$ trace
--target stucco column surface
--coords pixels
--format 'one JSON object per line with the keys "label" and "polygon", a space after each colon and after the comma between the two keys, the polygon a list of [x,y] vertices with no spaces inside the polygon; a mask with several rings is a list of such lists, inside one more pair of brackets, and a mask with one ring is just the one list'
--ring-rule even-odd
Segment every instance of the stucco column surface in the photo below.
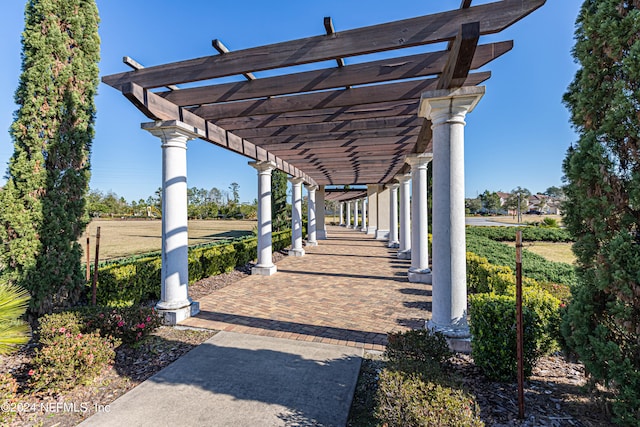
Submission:
{"label": "stucco column surface", "polygon": [[429,326],[442,332],[450,338],[464,338],[469,336],[467,319],[466,252],[465,229],[464,185],[464,135],[465,117],[468,112],[472,111],[485,92],[485,87],[465,87],[455,90],[442,90],[423,93],[419,115],[431,119],[433,132],[433,257],[433,304],[432,317]]}
{"label": "stucco column surface", "polygon": [[344,202],[340,202],[339,207],[340,220],[339,224],[340,226],[344,226],[345,225],[344,216]]}
{"label": "stucco column surface", "polygon": [[411,174],[405,174],[401,175],[398,175],[394,178],[400,182],[400,213],[399,220],[400,224],[399,243],[399,249],[397,255],[398,259],[411,259],[411,233],[410,210],[410,188]]}
{"label": "stucco column surface", "polygon": [[367,186],[368,208],[368,222],[367,235],[375,235],[377,228],[377,210],[378,200],[377,196],[378,186],[377,184],[371,184]]}
{"label": "stucco column surface", "polygon": [[412,203],[411,258],[411,266],[408,274],[410,282],[427,283],[431,283],[432,278],[429,266],[428,237],[428,215],[427,192],[427,166],[433,157],[431,153],[424,153],[407,157],[407,162],[411,167],[412,191]]}
{"label": "stucco column surface", "polygon": [[388,240],[389,236],[389,206],[390,190],[379,184],[377,195],[377,228],[375,234],[375,238],[379,240]]}
{"label": "stucco column surface", "polygon": [[292,247],[288,253],[291,256],[304,256],[305,252],[302,246],[302,188],[303,178],[293,177],[288,180],[292,183]]}
{"label": "stucco column surface", "polygon": [[386,186],[390,190],[389,223],[389,237],[388,248],[399,248],[398,223],[398,189],[400,185],[397,182]]}
{"label": "stucco column surface", "polygon": [[192,128],[179,121],[144,123],[140,126],[162,140],[162,238],[161,297],[156,306],[167,324],[175,324],[198,313],[199,305],[191,300],[188,293],[188,226],[187,203],[187,158],[186,153],[188,141],[199,137]]}
{"label": "stucco column surface", "polygon": [[359,226],[359,200],[357,199],[353,201],[354,213],[353,218],[353,230],[357,230]]}
{"label": "stucco column surface", "polygon": [[346,228],[351,228],[351,217],[352,213],[351,209],[351,203],[352,202],[348,201],[346,203],[346,222],[345,224]]}
{"label": "stucco column surface", "polygon": [[249,165],[255,168],[258,173],[258,233],[257,264],[251,268],[251,275],[262,275],[269,276],[274,274],[277,270],[272,258],[272,220],[271,201],[272,191],[271,187],[272,179],[272,172],[276,167],[275,163],[268,161],[260,161],[258,162],[249,162]]}
{"label": "stucco column surface", "polygon": [[307,242],[307,246],[317,246],[316,233],[317,224],[316,217],[316,191],[318,187],[314,185],[304,185],[307,189],[308,193],[308,220],[307,229],[308,235]]}

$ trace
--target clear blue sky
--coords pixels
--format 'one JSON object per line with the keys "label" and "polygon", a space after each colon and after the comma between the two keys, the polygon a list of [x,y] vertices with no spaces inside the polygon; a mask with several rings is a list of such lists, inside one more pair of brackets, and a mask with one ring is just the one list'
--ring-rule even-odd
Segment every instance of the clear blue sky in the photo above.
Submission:
{"label": "clear blue sky", "polygon": [[[466,196],[472,198],[486,189],[508,191],[518,186],[541,192],[550,186],[561,184],[561,166],[567,147],[577,138],[568,122],[568,113],[560,101],[577,68],[571,57],[575,19],[582,1],[577,0],[549,0],[543,7],[497,36],[483,37],[480,43],[513,39],[515,49],[488,65],[493,77],[486,82],[486,95],[475,110],[467,116],[466,139]],[[151,1],[97,0],[101,18],[102,57],[100,67],[101,76],[129,70],[121,61],[123,56],[130,56],[146,66],[214,54],[210,41],[218,37],[232,50],[323,34],[323,16],[331,16],[338,31],[457,8],[461,0],[365,1],[342,0],[304,1],[155,0]],[[93,173],[91,183],[93,189],[114,192],[130,201],[149,197],[161,184],[161,151],[158,139],[140,129],[140,123],[148,120],[117,91],[101,83],[97,100],[98,113],[92,155]],[[20,71],[20,37],[24,22],[24,0],[3,1],[3,12],[0,16],[0,31],[2,66],[0,70],[0,167],[4,176],[13,147],[8,131],[16,107],[13,98]],[[239,182],[241,200],[250,201],[256,197],[257,179],[255,170],[247,165],[248,159],[197,139],[188,144],[188,186],[227,189],[232,181]],[[486,0],[474,0],[473,5],[491,2]]]}

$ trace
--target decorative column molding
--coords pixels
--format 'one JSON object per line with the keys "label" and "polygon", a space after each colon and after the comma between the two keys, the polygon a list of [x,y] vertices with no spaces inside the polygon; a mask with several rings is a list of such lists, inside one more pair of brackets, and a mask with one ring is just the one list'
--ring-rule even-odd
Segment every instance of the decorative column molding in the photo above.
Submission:
{"label": "decorative column molding", "polygon": [[189,317],[196,315],[199,311],[199,304],[191,300],[188,293],[188,227],[187,204],[187,158],[186,153],[188,141],[199,137],[197,133],[193,132],[193,128],[179,121],[159,121],[150,123],[142,123],[141,128],[160,138],[162,142],[162,256],[161,279],[161,297],[156,307],[163,317],[164,323],[174,325]]}
{"label": "decorative column molding", "polygon": [[345,227],[347,228],[351,228],[351,213],[352,215],[351,208],[351,203],[352,202],[348,201],[346,203],[346,222]]}
{"label": "decorative column molding", "polygon": [[292,184],[292,247],[288,253],[291,256],[295,256],[299,257],[304,256],[305,252],[302,246],[302,188],[303,178],[293,177],[288,179]]}
{"label": "decorative column molding", "polygon": [[325,214],[326,210],[325,197],[325,188],[321,184],[316,192],[316,240],[327,240]]}
{"label": "decorative column molding", "polygon": [[345,226],[344,213],[344,207],[345,203],[340,201],[339,206],[340,221],[339,224],[341,226]]}
{"label": "decorative column molding", "polygon": [[317,246],[316,233],[317,224],[316,217],[316,191],[318,187],[314,185],[305,185],[308,192],[308,220],[307,229],[308,235],[307,242],[307,246]]}
{"label": "decorative column molding", "polygon": [[271,200],[272,190],[271,186],[272,180],[272,171],[277,167],[274,162],[266,161],[258,161],[256,162],[249,162],[249,165],[255,168],[258,173],[258,222],[257,229],[258,233],[257,264],[251,268],[251,275],[261,275],[268,276],[272,275],[277,271],[277,267],[273,264],[272,253],[272,217]]}
{"label": "decorative column molding", "polygon": [[362,200],[362,222],[361,231],[365,233],[367,233],[368,229],[367,228],[367,224],[368,204],[368,198],[365,196]]}
{"label": "decorative column molding", "polygon": [[389,205],[390,191],[379,184],[377,195],[377,227],[375,237],[378,240],[389,240]]}
{"label": "decorative column molding", "polygon": [[450,345],[469,348],[469,332],[467,320],[466,250],[465,227],[464,186],[464,130],[466,114],[472,111],[486,91],[484,87],[465,87],[455,90],[439,90],[424,93],[421,98],[419,116],[431,119],[433,132],[433,254],[433,309],[429,327],[442,332],[449,337]]}
{"label": "decorative column molding", "polygon": [[412,190],[412,224],[411,237],[412,243],[411,266],[408,274],[410,282],[425,283],[432,283],[432,277],[429,265],[428,240],[428,215],[427,192],[427,166],[434,156],[430,153],[424,153],[415,155],[407,156],[406,162],[411,166]]}
{"label": "decorative column molding", "polygon": [[367,186],[368,208],[368,222],[367,235],[375,235],[377,228],[377,208],[378,200],[377,196],[378,186],[377,184],[371,184]]}
{"label": "decorative column molding", "polygon": [[389,221],[389,237],[388,248],[399,248],[398,229],[398,189],[401,185],[397,183],[387,184],[387,188],[390,190]]}
{"label": "decorative column molding", "polygon": [[399,245],[399,250],[396,256],[400,259],[411,259],[411,237],[410,202],[410,188],[411,174],[404,174],[402,175],[396,175],[395,179],[399,181],[400,185],[400,216],[399,220],[400,224]]}

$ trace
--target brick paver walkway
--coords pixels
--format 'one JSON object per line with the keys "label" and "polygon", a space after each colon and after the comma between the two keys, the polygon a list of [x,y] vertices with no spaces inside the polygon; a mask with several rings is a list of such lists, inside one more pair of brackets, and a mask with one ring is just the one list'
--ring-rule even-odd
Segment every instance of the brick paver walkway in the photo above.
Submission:
{"label": "brick paver walkway", "polygon": [[306,255],[302,257],[288,257],[277,263],[278,272],[270,277],[250,276],[200,299],[200,315],[183,321],[183,325],[244,333],[352,346],[383,350],[386,343],[386,332],[422,327],[430,316],[431,304],[431,285],[408,283],[407,274],[410,262],[396,259],[396,250],[386,248],[386,242],[377,241],[361,232],[328,226],[329,240],[319,241],[318,247],[305,247]]}

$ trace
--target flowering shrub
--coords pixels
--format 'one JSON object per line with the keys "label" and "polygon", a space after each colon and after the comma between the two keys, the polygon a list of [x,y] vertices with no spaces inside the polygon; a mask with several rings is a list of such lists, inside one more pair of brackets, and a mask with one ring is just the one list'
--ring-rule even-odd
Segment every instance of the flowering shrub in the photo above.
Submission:
{"label": "flowering shrub", "polygon": [[[17,382],[11,374],[8,373],[0,374],[0,408],[11,408],[11,404],[16,402],[17,387]],[[15,417],[16,413],[15,411],[5,410],[0,409],[0,424],[4,425],[9,423]]]}
{"label": "flowering shrub", "polygon": [[84,313],[86,330],[97,331],[103,336],[109,336],[119,340],[123,343],[128,344],[133,344],[139,342],[155,330],[161,325],[161,319],[157,312],[153,307],[133,307],[111,308],[89,308]]}
{"label": "flowering shrub", "polygon": [[39,326],[38,330],[39,342],[44,345],[52,344],[55,338],[61,334],[69,333],[73,335],[76,335],[83,331],[83,320],[81,315],[78,312],[70,311],[65,312],[55,313],[43,316],[39,320]]}
{"label": "flowering shrub", "polygon": [[70,389],[77,385],[90,383],[104,368],[113,362],[115,355],[113,342],[108,338],[104,338],[95,333],[73,333],[63,325],[55,332],[48,334],[47,342],[39,349],[37,349],[33,362],[35,368],[29,371],[30,379],[29,384],[35,391],[46,390],[50,393],[57,393],[63,390]]}

